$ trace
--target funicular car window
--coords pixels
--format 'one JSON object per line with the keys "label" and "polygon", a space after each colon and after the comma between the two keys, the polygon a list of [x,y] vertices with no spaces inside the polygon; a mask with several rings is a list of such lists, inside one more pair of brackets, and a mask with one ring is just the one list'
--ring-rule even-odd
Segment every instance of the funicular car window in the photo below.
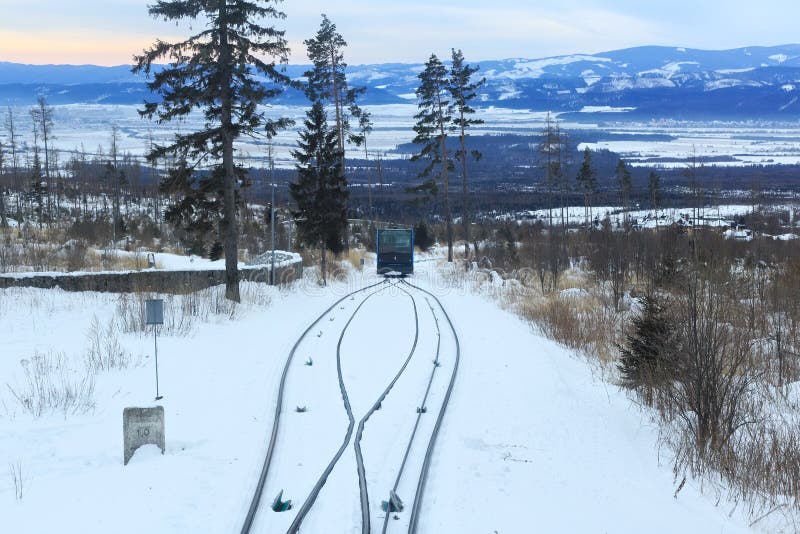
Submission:
{"label": "funicular car window", "polygon": [[396,232],[387,232],[385,231],[380,233],[380,249],[383,251],[409,251],[411,244],[411,233],[406,231]]}

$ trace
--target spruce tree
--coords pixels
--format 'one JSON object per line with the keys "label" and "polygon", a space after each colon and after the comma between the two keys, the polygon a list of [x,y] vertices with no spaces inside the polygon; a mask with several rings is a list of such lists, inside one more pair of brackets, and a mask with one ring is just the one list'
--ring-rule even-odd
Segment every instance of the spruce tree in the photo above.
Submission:
{"label": "spruce tree", "polygon": [[651,204],[656,222],[656,229],[658,229],[658,208],[660,197],[661,180],[659,175],[654,171],[650,171],[648,182],[648,187]]}
{"label": "spruce tree", "polygon": [[618,367],[625,385],[633,389],[644,389],[648,403],[652,403],[652,390],[670,379],[675,372],[675,359],[672,357],[676,326],[668,313],[667,306],[654,295],[644,297],[642,313],[632,320],[632,329],[625,337],[625,344],[619,348],[621,355]]}
{"label": "spruce tree", "polygon": [[372,224],[374,217],[372,187],[371,176],[369,164],[368,136],[373,132],[373,123],[371,119],[371,113],[361,108],[353,109],[353,116],[358,120],[358,131],[350,135],[350,140],[357,146],[363,146],[364,150],[365,164],[368,186],[368,209],[369,219]]}
{"label": "spruce tree", "polygon": [[121,222],[121,191],[123,183],[126,179],[124,173],[120,168],[118,164],[118,152],[119,130],[117,126],[113,124],[112,129],[111,143],[109,150],[110,159],[106,163],[105,179],[111,184],[111,189],[113,193],[112,200],[112,217],[113,239],[115,249],[118,236],[122,234],[124,223]]}
{"label": "spruce tree", "polygon": [[625,228],[628,229],[629,223],[630,196],[632,188],[632,176],[624,160],[620,159],[616,168],[616,173],[622,206],[623,212],[624,213],[623,218]]}
{"label": "spruce tree", "polygon": [[455,153],[455,158],[460,161],[462,169],[462,201],[463,209],[462,218],[465,242],[465,256],[469,258],[470,227],[468,193],[467,162],[468,155],[472,156],[477,162],[481,157],[481,153],[475,149],[468,153],[466,146],[467,128],[482,124],[484,120],[472,118],[475,113],[475,109],[471,107],[471,103],[477,96],[478,89],[485,83],[485,78],[478,81],[471,81],[474,74],[478,72],[479,67],[465,64],[464,56],[461,50],[452,49],[452,64],[450,72],[450,84],[449,89],[452,99],[454,118],[452,127],[459,137],[460,149]]}
{"label": "spruce tree", "polygon": [[111,159],[104,163],[102,177],[103,181],[107,183],[112,191],[112,239],[115,244],[126,231],[126,224],[121,213],[121,189],[129,183],[125,171],[117,163],[116,157],[114,154]]}
{"label": "spruce tree", "polygon": [[18,175],[18,171],[19,165],[17,148],[18,144],[18,132],[15,123],[15,118],[13,110],[9,105],[4,120],[4,126],[8,134],[8,140],[10,152],[10,163],[13,179],[13,186],[19,189],[20,185]]}
{"label": "spruce tree", "polygon": [[297,221],[298,239],[306,245],[319,247],[321,254],[322,283],[326,285],[327,277],[326,250],[336,254],[344,250],[344,237],[347,227],[347,207],[348,193],[346,180],[341,171],[341,163],[342,155],[338,148],[338,135],[335,129],[329,128],[326,113],[322,102],[318,100],[307,113],[303,131],[299,133],[298,148],[291,153],[297,160],[296,166],[298,174],[297,181],[290,184],[290,192],[298,207],[293,214]]}
{"label": "spruce tree", "polygon": [[37,216],[40,228],[42,227],[44,221],[45,209],[45,198],[47,194],[47,185],[42,170],[38,149],[35,149],[34,154],[30,177],[30,183],[28,193],[29,198],[31,202],[36,203],[35,212]]}
{"label": "spruce tree", "polygon": [[421,250],[426,251],[434,245],[435,239],[432,230],[424,220],[420,220],[414,227],[414,246],[420,248]]}
{"label": "spruce tree", "polygon": [[[202,178],[190,168],[186,160],[181,160],[170,168],[160,184],[160,192],[166,196],[175,196],[178,200],[167,208],[164,213],[164,218],[174,229],[177,237],[189,253],[216,260],[220,258],[221,240],[220,226],[223,200],[218,187],[219,177],[215,179]],[[215,172],[222,172],[217,168]]]}
{"label": "spruce tree", "polygon": [[550,112],[546,117],[545,127],[542,132],[540,141],[537,148],[540,162],[540,166],[543,166],[545,171],[544,180],[549,199],[548,204],[548,224],[552,229],[553,223],[553,199],[555,192],[560,186],[562,170],[562,139],[558,122],[551,119]]}
{"label": "spruce tree", "polygon": [[454,167],[447,148],[447,133],[452,123],[449,87],[450,83],[447,69],[433,53],[418,77],[421,83],[416,91],[419,112],[415,115],[416,122],[414,128],[416,135],[413,142],[422,146],[419,153],[411,157],[412,161],[427,160],[427,165],[418,176],[426,180],[414,189],[415,192],[436,195],[438,188],[438,180],[441,180],[444,193],[444,204],[448,251],[448,262],[453,262],[453,240],[452,217],[449,199],[449,180],[448,171]]}
{"label": "spruce tree", "polygon": [[[52,189],[50,170],[50,144],[54,137],[52,131],[54,127],[53,116],[53,108],[48,105],[45,97],[40,94],[37,98],[37,105],[31,109],[30,114],[35,126],[42,138],[44,145],[44,176],[47,183],[48,190]],[[49,192],[48,194],[48,206],[49,204]]]}
{"label": "spruce tree", "polygon": [[[323,13],[321,25],[315,37],[304,41],[313,68],[305,73],[307,80],[306,93],[311,102],[321,101],[333,107],[335,120],[335,130],[337,137],[338,151],[345,155],[345,143],[350,133],[350,115],[360,115],[360,109],[356,103],[357,96],[364,92],[366,88],[349,88],[346,76],[346,66],[343,51],[348,44],[337,30],[336,25]],[[344,175],[344,155],[341,159],[342,172]]]}
{"label": "spruce tree", "polygon": [[587,146],[584,150],[582,163],[576,178],[579,190],[583,193],[585,208],[585,216],[587,227],[591,226],[591,207],[592,198],[596,189],[596,171],[593,166],[591,152]]}
{"label": "spruce tree", "polygon": [[565,229],[568,221],[567,210],[567,197],[570,191],[570,178],[568,175],[568,170],[571,162],[568,139],[568,133],[561,133],[559,124],[556,121],[556,132],[558,140],[558,157],[556,179],[559,195],[559,202],[562,230]]}
{"label": "spruce tree", "polygon": [[[146,102],[140,113],[143,117],[156,118],[161,123],[183,118],[200,108],[206,121],[203,130],[185,134],[177,134],[171,145],[154,147],[149,156],[151,163],[172,154],[180,161],[186,160],[191,168],[203,166],[211,169],[199,181],[209,181],[207,189],[222,198],[221,231],[226,263],[226,298],[239,302],[237,198],[237,186],[241,182],[243,171],[235,161],[235,142],[243,136],[255,136],[264,130],[270,136],[290,122],[286,119],[269,119],[258,106],[268,99],[278,96],[290,81],[279,69],[275,62],[287,63],[289,49],[282,31],[261,22],[267,19],[282,19],[286,16],[276,8],[280,0],[160,0],[148,8],[152,16],[175,22],[187,20],[204,25],[203,30],[181,42],[167,43],[159,40],[135,60],[134,72],[144,72],[150,79],[147,87],[162,98],[160,102]],[[163,70],[155,65],[162,57],[171,61]],[[258,77],[266,78],[270,83],[264,85]],[[197,210],[208,207],[198,203]]]}

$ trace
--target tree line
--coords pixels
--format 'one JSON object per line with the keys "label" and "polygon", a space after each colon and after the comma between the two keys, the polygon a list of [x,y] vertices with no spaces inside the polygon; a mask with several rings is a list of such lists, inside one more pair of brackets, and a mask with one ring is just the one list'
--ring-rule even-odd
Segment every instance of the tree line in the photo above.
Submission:
{"label": "tree line", "polygon": [[[184,117],[197,108],[203,111],[206,121],[204,130],[176,135],[171,144],[155,145],[147,155],[151,163],[170,155],[177,162],[164,182],[166,188],[183,198],[166,212],[168,219],[189,229],[198,228],[212,240],[215,233],[226,258],[226,297],[239,300],[238,283],[237,207],[241,202],[241,190],[247,181],[246,169],[235,161],[234,143],[242,137],[260,137],[270,141],[278,131],[291,125],[289,119],[268,117],[260,105],[280,94],[289,85],[303,89],[311,105],[304,122],[295,151],[297,178],[290,188],[295,205],[299,241],[321,251],[323,283],[325,279],[326,252],[339,253],[346,244],[348,194],[345,155],[345,145],[363,146],[369,160],[368,139],[373,127],[370,115],[356,103],[364,88],[350,87],[346,78],[344,52],[347,43],[334,24],[325,14],[317,34],[304,42],[313,68],[305,73],[305,82],[290,81],[280,67],[288,62],[289,47],[283,32],[273,23],[286,17],[272,0],[257,2],[236,1],[212,3],[192,1],[165,0],[149,8],[150,15],[172,21],[204,19],[205,29],[176,44],[159,41],[135,58],[134,72],[147,74],[149,90],[160,97],[159,102],[146,102],[140,115],[164,123]],[[471,80],[477,69],[466,64],[462,52],[454,50],[449,71],[433,54],[420,77],[419,100],[415,142],[422,146],[417,158],[431,161],[422,175],[426,180],[419,190],[434,191],[437,181],[443,184],[450,261],[453,247],[452,218],[449,202],[449,175],[454,159],[460,161],[465,198],[467,190],[467,158],[480,156],[466,151],[467,128],[481,122],[471,117],[475,111],[470,105],[481,83]],[[460,149],[449,155],[446,140],[451,132],[460,139]],[[156,62],[166,57],[172,61],[165,68],[156,68]],[[202,164],[211,170],[202,175],[194,171]],[[271,83],[263,85],[255,76],[263,76]],[[333,113],[333,124],[329,124],[328,111]],[[465,232],[470,230],[465,216]]]}
{"label": "tree line", "polygon": [[[159,177],[160,185],[154,192],[154,218],[167,220],[192,250],[226,258],[226,295],[238,300],[239,219],[246,213],[247,187],[252,183],[252,173],[237,156],[235,143],[245,137],[259,139],[269,147],[278,131],[293,125],[288,118],[271,116],[262,105],[280,95],[288,86],[304,90],[310,105],[293,155],[296,161],[295,176],[290,189],[300,243],[320,250],[325,281],[326,252],[337,254],[347,247],[347,217],[351,215],[349,179],[357,170],[345,162],[346,147],[363,148],[364,159],[357,161],[359,175],[367,180],[365,217],[373,222],[380,215],[373,194],[373,182],[383,183],[382,161],[370,161],[369,139],[374,127],[371,115],[357,103],[365,88],[348,84],[344,54],[348,43],[325,14],[315,35],[304,42],[312,66],[301,81],[288,79],[282,67],[288,62],[289,46],[276,22],[285,18],[276,1],[213,3],[177,0],[160,2],[148,8],[151,16],[176,21],[203,21],[201,31],[176,44],[159,41],[136,57],[134,71],[147,74],[149,90],[160,99],[145,103],[140,115],[161,124],[181,119],[199,109],[205,118],[204,129],[177,135],[168,143],[149,142],[146,168],[131,169],[117,148],[118,132],[113,130],[109,151],[100,166],[110,195],[113,233],[125,231],[120,205],[127,189],[134,189],[134,174]],[[461,50],[453,49],[446,64],[432,53],[419,77],[412,160],[419,163],[418,182],[407,189],[417,206],[430,206],[430,213],[444,222],[449,261],[454,260],[454,204],[460,209],[465,256],[478,247],[471,235],[474,210],[470,207],[470,163],[483,159],[478,143],[469,133],[482,123],[473,105],[485,80],[476,78],[479,69],[468,64]],[[549,225],[567,226],[566,209],[575,198],[583,199],[586,227],[601,223],[592,211],[600,188],[595,158],[610,155],[585,149],[576,155],[575,143],[550,115],[533,150],[535,162],[520,173],[545,193]],[[28,173],[28,198],[41,223],[53,217],[65,188],[53,148],[53,113],[43,96],[32,110],[34,147]],[[636,198],[644,196],[655,211],[663,198],[660,175],[651,172],[644,193],[635,191],[632,169],[620,158],[615,169],[616,187],[626,226],[631,226],[627,214]],[[8,152],[16,184],[19,142],[11,110],[6,120],[11,149],[0,146],[0,174]],[[84,155],[76,155],[75,168],[96,170],[98,165],[86,165]],[[0,224],[6,224],[5,195],[0,194]],[[456,177],[460,178],[460,202],[452,199]],[[699,182],[692,179],[693,196],[700,195]],[[156,63],[167,58],[166,67]]]}

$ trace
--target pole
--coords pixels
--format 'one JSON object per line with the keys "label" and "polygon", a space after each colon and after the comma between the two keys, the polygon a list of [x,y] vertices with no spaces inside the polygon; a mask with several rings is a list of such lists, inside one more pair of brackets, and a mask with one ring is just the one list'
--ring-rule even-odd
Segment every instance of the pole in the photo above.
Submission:
{"label": "pole", "polygon": [[276,185],[274,179],[274,159],[270,155],[270,170],[271,192],[271,244],[272,252],[270,274],[270,285],[275,285],[275,274],[274,276],[275,268],[275,213],[276,209],[275,204],[275,193]]}
{"label": "pole", "polygon": [[158,363],[157,338],[158,326],[154,324],[154,337],[155,359],[156,383],[156,395],[155,400],[157,401],[163,399],[163,396],[160,396],[159,391],[159,386]]}

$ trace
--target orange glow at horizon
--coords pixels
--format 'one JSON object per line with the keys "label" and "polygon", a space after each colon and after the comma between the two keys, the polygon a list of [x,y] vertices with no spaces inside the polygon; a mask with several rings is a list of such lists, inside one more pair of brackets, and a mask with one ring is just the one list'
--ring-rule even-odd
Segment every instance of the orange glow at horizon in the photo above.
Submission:
{"label": "orange glow at horizon", "polygon": [[94,32],[90,34],[66,31],[20,32],[0,30],[0,61],[31,64],[72,64],[76,65],[87,64],[110,66],[132,64],[134,55],[139,54],[155,41],[155,36],[129,35],[110,33],[103,35]]}

